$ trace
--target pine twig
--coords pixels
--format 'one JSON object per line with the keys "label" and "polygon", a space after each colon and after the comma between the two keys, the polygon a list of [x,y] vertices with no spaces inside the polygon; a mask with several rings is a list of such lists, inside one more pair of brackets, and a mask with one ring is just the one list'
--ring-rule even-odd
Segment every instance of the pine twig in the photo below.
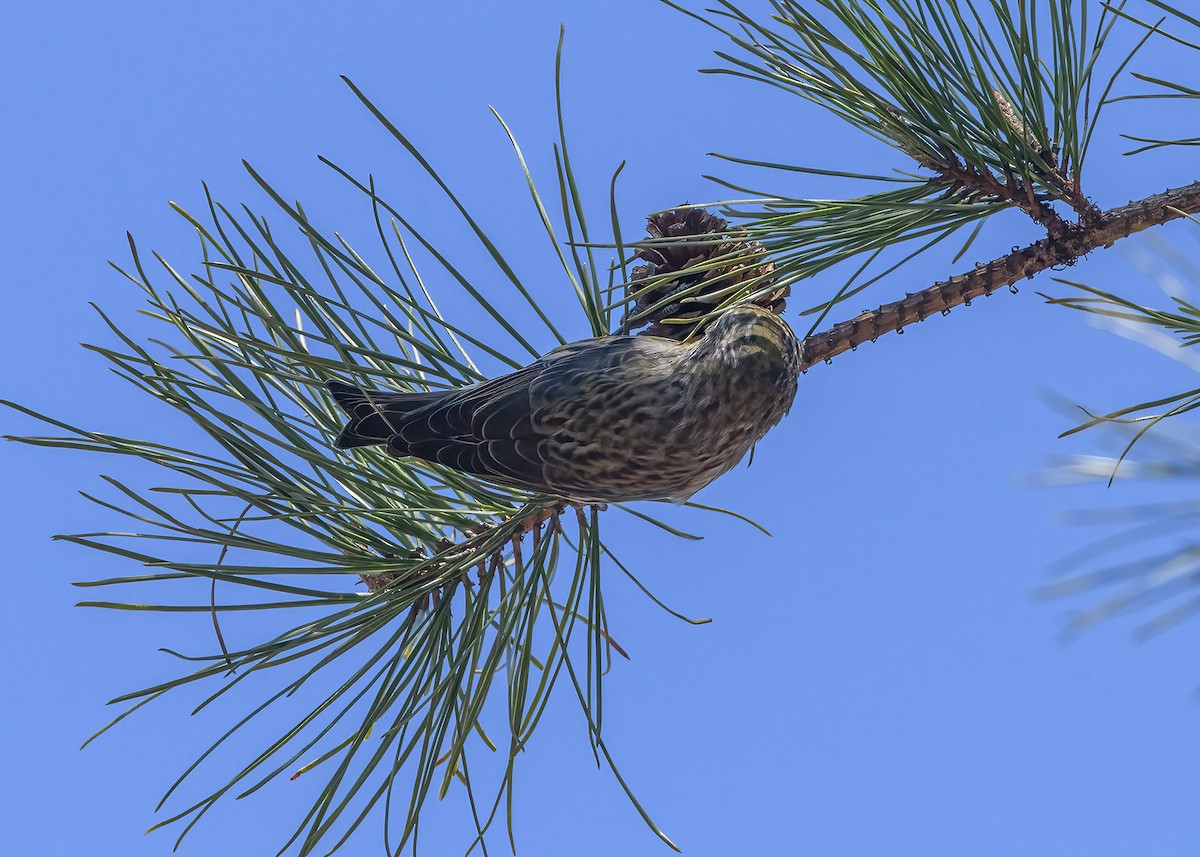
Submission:
{"label": "pine twig", "polygon": [[1021,181],[1008,171],[1003,182],[990,172],[965,165],[954,154],[947,154],[945,162],[936,168],[941,182],[948,184],[953,188],[967,189],[979,198],[992,199],[1009,204],[1025,212],[1036,222],[1043,225],[1051,238],[1064,238],[1069,230],[1069,226],[1053,208],[1038,198],[1032,185]]}
{"label": "pine twig", "polygon": [[1090,222],[1071,226],[1062,236],[1046,238],[892,303],[886,304],[806,338],[802,345],[802,369],[808,368],[892,331],[899,331],[936,313],[944,314],[954,307],[986,295],[1050,268],[1069,265],[1088,253],[1147,228],[1200,212],[1200,181],[1172,189],[1102,212]]}

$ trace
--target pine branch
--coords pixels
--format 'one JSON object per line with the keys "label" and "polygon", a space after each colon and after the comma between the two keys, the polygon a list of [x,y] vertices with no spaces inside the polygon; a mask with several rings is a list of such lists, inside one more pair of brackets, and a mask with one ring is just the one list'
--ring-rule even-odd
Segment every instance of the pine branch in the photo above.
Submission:
{"label": "pine branch", "polygon": [[892,331],[899,331],[936,313],[948,313],[950,309],[1013,284],[1049,268],[1072,264],[1087,253],[1150,227],[1200,212],[1200,181],[1169,190],[1100,213],[1089,225],[1073,225],[1060,237],[1049,237],[894,302],[880,306],[804,339],[802,368],[808,368]]}

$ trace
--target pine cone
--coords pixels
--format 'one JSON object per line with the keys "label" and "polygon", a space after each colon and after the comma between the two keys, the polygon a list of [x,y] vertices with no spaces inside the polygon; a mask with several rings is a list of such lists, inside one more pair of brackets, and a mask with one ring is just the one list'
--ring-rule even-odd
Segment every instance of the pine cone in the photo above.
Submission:
{"label": "pine cone", "polygon": [[736,297],[759,293],[753,302],[778,314],[782,312],[790,289],[786,286],[770,289],[775,282],[774,267],[761,243],[739,238],[740,228],[730,229],[726,220],[703,209],[680,208],[649,216],[647,228],[649,240],[638,244],[635,257],[645,263],[634,267],[626,296],[637,296],[621,322],[620,332],[628,332],[644,326],[640,333],[682,340],[702,331],[703,317],[721,305],[736,302]]}

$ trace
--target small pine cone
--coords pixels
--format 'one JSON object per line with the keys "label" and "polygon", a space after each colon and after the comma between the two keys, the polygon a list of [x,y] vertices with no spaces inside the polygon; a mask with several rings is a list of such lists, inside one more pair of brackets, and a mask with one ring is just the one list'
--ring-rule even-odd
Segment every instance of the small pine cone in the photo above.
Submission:
{"label": "small pine cone", "polygon": [[758,294],[753,302],[778,314],[783,311],[789,287],[770,288],[775,282],[774,267],[761,243],[740,238],[741,228],[730,229],[726,220],[703,209],[679,208],[649,216],[647,228],[649,240],[639,243],[635,258],[645,263],[634,267],[626,295],[634,299],[621,323],[620,332],[628,332],[643,326],[639,334],[648,334],[681,340],[701,331],[699,319],[721,305],[740,302],[736,298]]}

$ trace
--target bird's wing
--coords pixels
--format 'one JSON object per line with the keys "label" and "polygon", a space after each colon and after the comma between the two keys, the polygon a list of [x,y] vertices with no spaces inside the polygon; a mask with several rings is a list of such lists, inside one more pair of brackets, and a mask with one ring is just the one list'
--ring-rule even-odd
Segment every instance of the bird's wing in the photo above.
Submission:
{"label": "bird's wing", "polygon": [[410,455],[504,483],[535,490],[552,491],[554,487],[547,484],[541,444],[544,439],[545,409],[563,398],[585,392],[576,388],[585,378],[607,373],[623,364],[630,356],[658,350],[652,338],[608,337],[573,343],[554,350],[536,362],[513,373],[448,394],[435,403],[407,415],[387,444],[389,453],[401,456]]}
{"label": "bird's wing", "polygon": [[473,386],[447,396],[442,400],[410,415],[389,440],[388,453],[401,456],[410,455],[464,472],[526,487],[541,485],[542,479],[536,455],[537,439],[533,437],[529,416],[528,386],[544,368],[540,361],[512,374]]}

